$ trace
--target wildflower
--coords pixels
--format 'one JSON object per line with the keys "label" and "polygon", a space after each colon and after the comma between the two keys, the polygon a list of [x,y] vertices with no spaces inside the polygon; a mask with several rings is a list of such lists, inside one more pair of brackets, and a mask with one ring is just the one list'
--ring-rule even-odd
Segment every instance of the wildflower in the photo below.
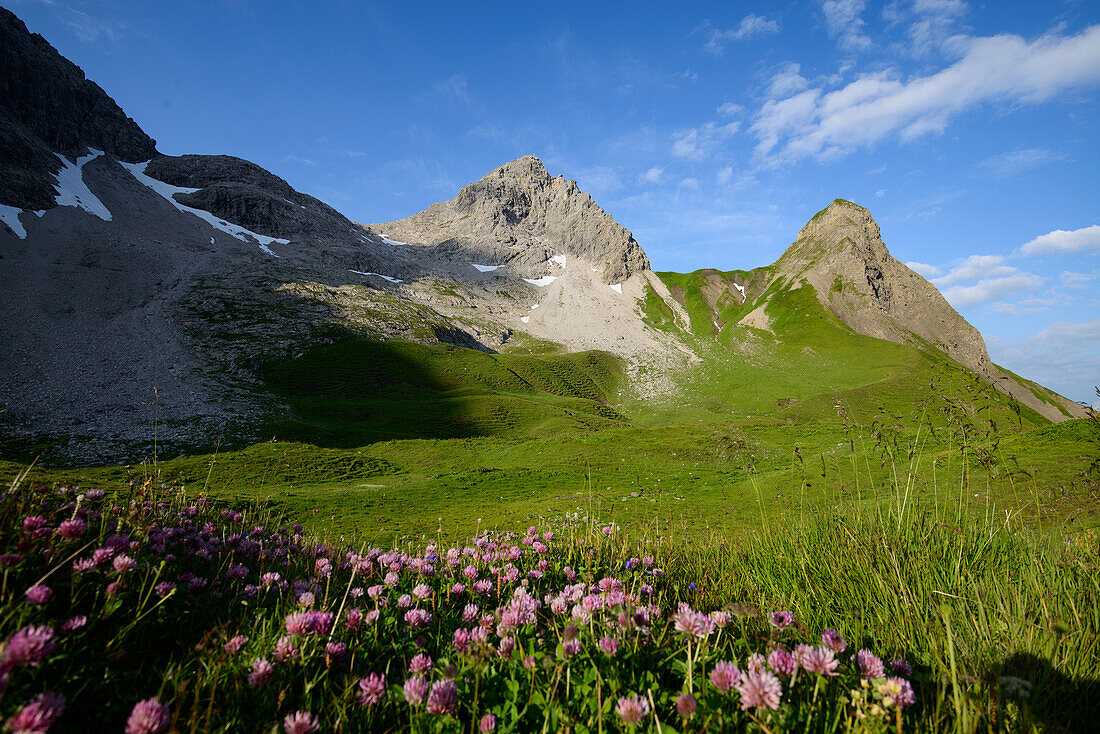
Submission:
{"label": "wildflower", "polygon": [[789,677],[794,674],[797,667],[797,662],[794,656],[790,652],[776,649],[768,657],[767,663],[775,673],[785,677]]}
{"label": "wildflower", "polygon": [[400,578],[398,574],[394,572],[388,572],[384,578],[384,582],[385,586],[390,587],[396,586],[399,582]]}
{"label": "wildflower", "polygon": [[60,523],[56,531],[58,535],[64,538],[71,539],[80,537],[85,532],[86,526],[85,521],[77,517]]}
{"label": "wildflower", "polygon": [[319,723],[315,717],[308,711],[299,711],[286,716],[283,721],[283,726],[285,734],[313,734],[319,730]]}
{"label": "wildflower", "polygon": [[38,696],[33,700],[25,705],[5,723],[6,728],[10,730],[15,734],[44,734],[61,715],[65,708],[65,700],[62,695],[51,692],[47,692]]}
{"label": "wildflower", "polygon": [[232,655],[236,654],[248,641],[248,637],[241,635],[237,635],[224,644],[223,649],[227,654]]}
{"label": "wildflower", "polygon": [[809,672],[829,676],[835,676],[839,662],[830,648],[822,646],[816,647],[807,647],[800,651],[799,662],[803,668]]}
{"label": "wildflower", "polygon": [[369,625],[374,625],[378,620],[380,616],[380,611],[377,609],[373,609],[368,612],[364,617],[364,621]]}
{"label": "wildflower", "polygon": [[331,562],[326,558],[318,558],[315,563],[315,571],[320,578],[328,578],[331,576],[333,569]]}
{"label": "wildflower", "polygon": [[87,622],[87,617],[84,615],[75,615],[61,625],[61,631],[64,633],[71,633],[84,627]]}
{"label": "wildflower", "polygon": [[710,674],[710,681],[723,693],[728,692],[736,686],[739,682],[741,677],[741,673],[737,666],[731,661],[721,661],[716,663]]}
{"label": "wildflower", "polygon": [[563,652],[566,657],[571,657],[575,656],[581,652],[581,644],[579,639],[574,638],[570,640],[565,641],[563,645]]}
{"label": "wildflower", "polygon": [[680,608],[673,616],[676,630],[686,635],[702,639],[707,637],[715,630],[714,620],[707,614],[693,610],[685,604],[681,604]]}
{"label": "wildflower", "polygon": [[478,604],[469,603],[471,604],[466,604],[463,610],[462,617],[463,621],[468,623],[473,622],[478,618],[480,611]]}
{"label": "wildflower", "polygon": [[349,608],[345,613],[345,626],[350,630],[354,630],[358,628],[363,618],[362,612],[357,608]]}
{"label": "wildflower", "polygon": [[782,692],[782,688],[778,678],[767,670],[750,671],[742,677],[737,689],[741,696],[741,708],[746,711],[751,708],[765,708],[773,710],[777,710]]}
{"label": "wildflower", "polygon": [[846,640],[836,629],[828,628],[822,632],[821,639],[823,644],[838,654],[844,652],[846,648]]}
{"label": "wildflower", "polygon": [[615,638],[604,636],[599,640],[598,644],[602,652],[609,657],[612,657],[618,652],[619,644]]}
{"label": "wildflower", "polygon": [[430,670],[432,663],[432,658],[425,653],[420,653],[412,659],[409,665],[409,672],[416,674],[421,674]]}
{"label": "wildflower", "polygon": [[267,684],[274,677],[274,666],[265,658],[257,658],[252,665],[252,671],[248,676],[248,682],[251,687],[260,687]]}
{"label": "wildflower", "polygon": [[872,680],[884,677],[884,668],[882,660],[875,656],[869,650],[862,649],[852,656],[852,660],[856,663],[860,671],[861,677]]}
{"label": "wildflower", "polygon": [[504,658],[510,657],[515,649],[516,644],[514,637],[509,636],[501,639],[497,651],[499,657]]}
{"label": "wildflower", "polygon": [[646,698],[634,695],[629,698],[623,697],[619,698],[616,708],[616,712],[623,724],[631,728],[635,727],[641,722],[650,711],[649,704]]}
{"label": "wildflower", "polygon": [[39,584],[27,589],[25,593],[27,603],[33,605],[41,605],[47,603],[52,596],[52,590],[47,586]]}
{"label": "wildflower", "polygon": [[342,642],[334,641],[326,644],[326,655],[333,664],[338,664],[343,662],[347,654],[348,646]]}
{"label": "wildflower", "polygon": [[1013,676],[1001,676],[999,680],[999,685],[1005,695],[1021,698],[1028,698],[1032,689],[1032,683]]}
{"label": "wildflower", "polygon": [[333,613],[325,611],[306,611],[288,614],[285,620],[287,634],[299,636],[326,634],[332,629]]}
{"label": "wildflower", "polygon": [[112,582],[107,585],[105,590],[108,595],[114,595],[120,593],[125,588],[121,582]]}
{"label": "wildflower", "polygon": [[297,601],[300,606],[306,609],[312,607],[315,601],[315,597],[313,593],[306,591],[298,595]]}
{"label": "wildflower", "polygon": [[697,703],[695,698],[689,693],[682,693],[677,697],[676,704],[677,712],[681,718],[686,720],[693,717],[697,708]]}
{"label": "wildflower", "polygon": [[299,652],[298,648],[296,647],[292,638],[288,636],[283,636],[277,641],[276,648],[274,655],[277,661],[282,662],[297,659]]}
{"label": "wildflower", "polygon": [[23,560],[23,555],[16,553],[8,553],[0,555],[0,567],[8,568],[16,566]]}
{"label": "wildflower", "polygon": [[711,612],[711,617],[717,628],[725,628],[731,620],[731,616],[728,612],[720,611]]}
{"label": "wildflower", "polygon": [[494,731],[496,727],[496,717],[492,713],[488,713],[481,717],[479,724],[479,731],[483,734]]}
{"label": "wildflower", "polygon": [[379,702],[385,695],[385,676],[377,673],[372,673],[358,681],[359,691],[357,695],[360,706],[373,706]]}
{"label": "wildflower", "polygon": [[897,657],[896,659],[892,660],[890,664],[892,671],[901,676],[906,677],[910,677],[912,674],[912,665],[905,660]]}
{"label": "wildflower", "polygon": [[899,709],[903,709],[915,703],[916,699],[910,683],[902,677],[888,677],[877,686],[877,690],[883,699],[883,705],[887,707],[895,707]]}
{"label": "wildflower", "polygon": [[162,704],[157,697],[152,697],[136,703],[128,719],[125,730],[125,734],[160,734],[168,728],[171,718],[170,707],[166,704]]}
{"label": "wildflower", "polygon": [[128,555],[123,554],[115,557],[112,562],[113,569],[120,575],[136,569],[137,565],[136,561]]}
{"label": "wildflower", "polygon": [[749,657],[746,663],[747,670],[750,672],[756,672],[765,670],[767,662],[766,658],[762,655],[758,653],[752,653]]}
{"label": "wildflower", "polygon": [[164,581],[157,584],[154,589],[158,596],[165,597],[176,589],[176,585],[171,582]]}
{"label": "wildflower", "polygon": [[37,667],[56,649],[55,633],[52,628],[44,626],[29,626],[19,630],[13,634],[6,644],[0,664],[5,668],[9,668],[26,666]]}
{"label": "wildflower", "polygon": [[465,591],[465,584],[457,582],[452,585],[451,589],[451,593],[457,596],[463,594]]}
{"label": "wildflower", "polygon": [[788,627],[793,621],[793,616],[792,612],[784,610],[784,611],[773,612],[769,617],[769,620],[772,626],[778,629],[782,629]]}
{"label": "wildflower", "polygon": [[428,682],[423,678],[419,676],[415,676],[405,681],[403,688],[404,695],[408,703],[412,706],[420,706],[424,701],[428,694],[430,686]]}
{"label": "wildflower", "polygon": [[424,609],[409,609],[405,615],[405,620],[411,627],[415,628],[424,627],[431,623],[432,615]]}
{"label": "wildflower", "polygon": [[433,684],[427,699],[426,708],[429,714],[439,715],[450,714],[454,712],[458,704],[457,686],[453,680],[441,680]]}

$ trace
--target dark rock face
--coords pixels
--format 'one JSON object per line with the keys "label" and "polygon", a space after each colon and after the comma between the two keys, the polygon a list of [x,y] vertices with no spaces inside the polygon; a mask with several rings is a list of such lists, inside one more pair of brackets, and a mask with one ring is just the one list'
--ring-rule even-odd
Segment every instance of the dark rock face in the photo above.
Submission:
{"label": "dark rock face", "polygon": [[338,212],[315,198],[298,192],[284,180],[255,164],[232,156],[183,155],[177,157],[161,156],[151,161],[145,170],[146,174],[172,185],[200,189],[192,194],[177,194],[177,200],[186,205],[211,212],[221,218],[265,235],[289,239],[343,233],[357,227]]}
{"label": "dark rock face", "polygon": [[86,79],[81,69],[63,57],[41,36],[30,33],[24,24],[8,10],[0,8],[0,166],[0,203],[33,210],[53,207],[52,174],[61,168],[53,151],[72,158],[84,153],[88,147],[100,149],[126,162],[146,161],[156,155],[155,142],[96,84]]}

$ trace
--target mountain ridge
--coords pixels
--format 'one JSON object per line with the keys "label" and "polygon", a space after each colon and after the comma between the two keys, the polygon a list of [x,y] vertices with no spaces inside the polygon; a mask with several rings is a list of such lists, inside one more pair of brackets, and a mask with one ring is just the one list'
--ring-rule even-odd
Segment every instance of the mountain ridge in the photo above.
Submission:
{"label": "mountain ridge", "polygon": [[[491,353],[511,349],[604,350],[624,359],[629,390],[638,399],[673,400],[679,375],[708,359],[755,359],[754,350],[769,348],[756,334],[771,332],[769,307],[780,290],[811,286],[822,306],[856,332],[943,352],[1055,422],[1077,406],[1056,396],[1060,409],[991,364],[980,336],[932,286],[891,257],[868,210],[839,199],[810,220],[776,265],[708,281],[705,294],[684,294],[654,274],[640,243],[571,180],[550,174],[536,156],[524,156],[499,166],[449,199],[396,222],[362,226],[257,165],[233,156],[160,156],[153,140],[79,70],[7,12],[0,25],[14,40],[0,57],[5,78],[17,80],[0,91],[0,113],[27,150],[0,149],[0,165],[19,173],[0,195],[0,245],[5,263],[0,279],[12,316],[0,325],[0,338],[11,347],[0,355],[0,395],[6,434],[86,437],[85,449],[61,449],[68,457],[124,456],[155,433],[161,411],[171,414],[181,443],[194,445],[235,425],[235,441],[255,440],[261,418],[290,411],[266,390],[259,367],[350,336],[452,344]],[[107,115],[106,134],[88,136],[78,124],[63,135],[33,120],[24,101],[55,77],[59,89],[85,89],[92,121]],[[943,323],[926,328],[910,319],[917,299]],[[691,297],[707,301],[713,313],[701,322],[688,312]],[[715,351],[716,339],[733,348]],[[52,115],[52,102],[37,114]]]}

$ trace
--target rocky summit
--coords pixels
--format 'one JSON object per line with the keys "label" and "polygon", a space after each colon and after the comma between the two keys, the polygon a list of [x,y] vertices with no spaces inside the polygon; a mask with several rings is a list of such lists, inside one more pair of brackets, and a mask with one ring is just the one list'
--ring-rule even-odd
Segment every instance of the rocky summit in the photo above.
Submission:
{"label": "rocky summit", "polygon": [[375,225],[375,229],[402,239],[437,246],[444,251],[476,258],[481,262],[497,266],[508,265],[517,272],[533,278],[541,277],[547,261],[554,257],[574,259],[596,269],[605,284],[616,284],[649,269],[649,261],[631,233],[603,211],[587,192],[582,192],[574,180],[551,176],[537,157],[527,155],[493,170],[481,179],[462,188],[456,197],[399,221]]}
{"label": "rocky summit", "polygon": [[671,274],[655,275],[639,242],[570,179],[549,173],[537,157],[526,155],[491,171],[450,198],[402,220],[363,226],[252,162],[226,155],[165,156],[105,92],[8,11],[0,9],[0,277],[7,317],[0,322],[0,428],[6,436],[47,440],[49,455],[81,461],[140,456],[154,435],[180,446],[208,446],[223,438],[241,443],[261,439],[258,426],[293,413],[291,405],[266,385],[263,365],[352,337],[449,345],[492,353],[509,350],[612,353],[625,365],[627,395],[652,401],[675,401],[682,375],[718,360],[762,364],[788,340],[773,309],[777,295],[800,288],[812,289],[817,303],[855,333],[939,352],[1053,422],[1081,415],[1083,408],[993,366],[980,334],[950,307],[933,286],[890,256],[867,209],[839,199],[814,217],[775,265],[727,276],[707,271],[694,292]]}

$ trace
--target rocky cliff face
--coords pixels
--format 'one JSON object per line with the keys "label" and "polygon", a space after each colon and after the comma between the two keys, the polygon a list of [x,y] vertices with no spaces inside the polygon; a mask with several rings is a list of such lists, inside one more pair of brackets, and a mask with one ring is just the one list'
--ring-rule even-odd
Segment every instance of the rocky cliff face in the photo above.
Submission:
{"label": "rocky cliff face", "polygon": [[[975,372],[998,389],[1054,421],[1063,420],[1066,416],[1050,403],[1040,400],[1028,389],[991,363],[982,334],[953,309],[933,285],[892,256],[881,239],[879,227],[867,209],[848,201],[838,199],[813,217],[800,231],[797,238],[774,266],[775,277],[786,278],[792,286],[803,280],[813,286],[819,301],[856,332],[874,337],[921,347],[933,346]],[[1063,398],[1058,401],[1075,417],[1082,415],[1080,406]]]}
{"label": "rocky cliff face", "polygon": [[0,202],[23,209],[47,210],[55,205],[51,174],[62,168],[56,153],[75,159],[90,147],[104,151],[124,161],[135,162],[148,160],[156,155],[155,143],[99,86],[87,79],[78,67],[63,57],[41,36],[29,33],[22,21],[6,9],[0,7]]}
{"label": "rocky cliff face", "polygon": [[598,206],[588,193],[581,191],[574,180],[551,176],[537,157],[527,155],[497,168],[478,181],[467,185],[451,200],[435,204],[420,213],[395,222],[373,225],[373,229],[393,238],[418,244],[431,245],[486,265],[506,265],[527,277],[537,278],[545,273],[547,260],[560,255],[579,260],[596,268],[603,282],[614,285],[650,268],[648,259],[632,235]]}
{"label": "rocky cliff face", "polygon": [[919,344],[922,339],[938,348],[960,363],[981,374],[988,374],[991,365],[984,341],[979,332],[953,309],[934,286],[893,257],[882,241],[879,227],[867,209],[843,200],[836,200],[807,223],[799,233],[797,239],[776,263],[776,272],[795,281],[803,277],[814,287],[820,300],[839,318],[859,333],[896,342]]}

